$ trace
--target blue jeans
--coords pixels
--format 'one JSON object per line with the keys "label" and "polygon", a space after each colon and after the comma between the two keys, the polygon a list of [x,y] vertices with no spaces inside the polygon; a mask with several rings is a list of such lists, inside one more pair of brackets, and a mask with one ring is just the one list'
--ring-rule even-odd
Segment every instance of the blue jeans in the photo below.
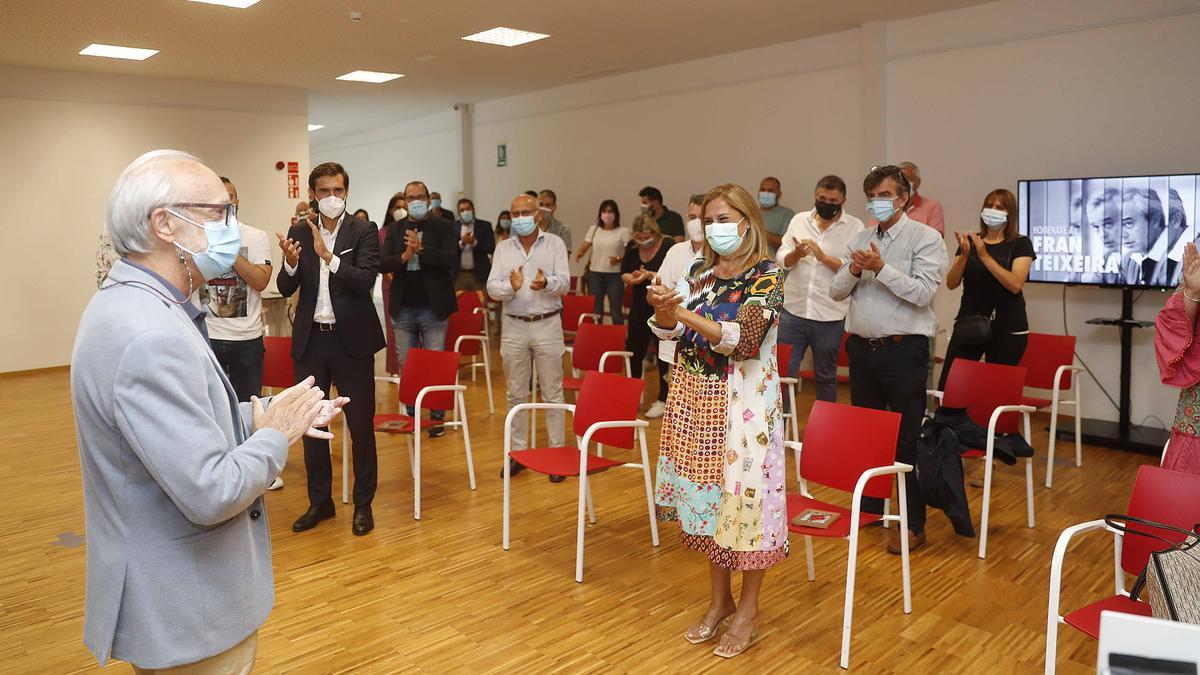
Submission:
{"label": "blue jeans", "polygon": [[603,318],[604,300],[607,295],[611,312],[612,324],[621,325],[625,322],[622,309],[624,286],[619,272],[610,273],[589,271],[588,276],[588,292],[595,296],[594,312]]}
{"label": "blue jeans", "polygon": [[[448,323],[448,319],[438,319],[429,307],[397,307],[393,316],[397,359],[402,372],[407,353],[410,348],[417,347],[429,350],[444,350]],[[432,410],[431,419],[444,420],[445,411]],[[410,416],[415,414],[413,408],[408,407],[407,411]]]}
{"label": "blue jeans", "polygon": [[807,348],[812,348],[816,399],[831,402],[837,402],[837,364],[844,327],[844,320],[830,321],[815,321],[792,315],[785,310],[780,313],[779,341],[793,346],[790,361],[787,365],[787,375],[796,377]]}
{"label": "blue jeans", "polygon": [[261,396],[265,350],[262,336],[253,339],[234,341],[211,339],[211,347],[218,361],[227,375],[240,402],[248,402],[251,396]]}

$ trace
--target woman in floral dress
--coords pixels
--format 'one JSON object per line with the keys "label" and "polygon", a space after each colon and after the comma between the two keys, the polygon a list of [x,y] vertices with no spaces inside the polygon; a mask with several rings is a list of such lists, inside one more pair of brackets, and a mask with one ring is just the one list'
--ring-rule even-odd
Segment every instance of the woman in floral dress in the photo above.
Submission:
{"label": "woman in floral dress", "polygon": [[1188,243],[1183,258],[1183,274],[1179,290],[1171,296],[1156,318],[1155,347],[1162,383],[1182,388],[1167,450],[1162,465],[1166,468],[1200,475],[1200,341],[1196,340],[1197,307],[1200,302],[1200,257],[1194,244]]}
{"label": "woman in floral dress", "polygon": [[[656,281],[647,294],[656,314],[649,323],[659,338],[679,341],[663,423],[657,474],[656,501],[660,518],[679,521],[684,544],[709,558],[712,597],[707,611],[683,636],[691,643],[710,641],[727,618],[728,628],[714,654],[728,658],[744,652],[755,639],[758,620],[758,597],[766,569],[782,562],[788,552],[782,423],[776,351],[778,313],[782,305],[783,275],[770,256],[757,202],[739,185],[722,185],[708,192],[701,207],[706,237],[702,256],[673,290]],[[741,599],[735,604],[731,587],[731,572],[743,572]]]}

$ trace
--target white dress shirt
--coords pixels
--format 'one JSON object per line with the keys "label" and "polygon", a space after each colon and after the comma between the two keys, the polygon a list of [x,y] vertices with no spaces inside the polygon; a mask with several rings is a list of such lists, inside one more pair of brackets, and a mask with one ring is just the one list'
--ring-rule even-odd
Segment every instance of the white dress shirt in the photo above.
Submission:
{"label": "white dress shirt", "polygon": [[459,235],[461,252],[460,267],[463,270],[474,270],[474,263],[473,252],[474,244],[465,245],[461,243],[462,238],[469,234],[473,234],[475,230],[474,225],[474,221],[471,223],[462,222]]}
{"label": "white dress shirt", "polygon": [[932,301],[948,267],[948,255],[941,233],[904,215],[885,232],[879,232],[878,227],[863,230],[852,240],[851,249],[869,251],[872,242],[878,247],[884,266],[878,273],[863,270],[858,278],[849,271],[849,252],[845,255],[842,266],[834,276],[830,291],[835,300],[851,299],[845,326],[847,332],[865,338],[881,338],[896,335],[920,335],[931,337],[937,332],[937,321],[932,308]]}
{"label": "white dress shirt", "polygon": [[829,292],[835,271],[818,261],[815,255],[809,254],[801,258],[790,268],[785,266],[785,258],[796,250],[796,241],[814,240],[826,255],[845,260],[848,256],[850,242],[865,228],[861,220],[842,211],[839,219],[822,231],[814,209],[794,215],[784,233],[782,244],[776,256],[777,263],[787,271],[784,289],[784,309],[791,315],[814,321],[830,322],[844,319],[849,306],[849,300],[832,300]]}
{"label": "white dress shirt", "polygon": [[[693,244],[689,239],[674,244],[668,251],[658,271],[661,283],[668,288],[675,288],[679,280],[685,276],[694,262],[702,256],[703,252],[702,246],[699,250],[693,250]],[[676,340],[659,340],[658,358],[667,363],[674,363]]]}
{"label": "white dress shirt", "polygon": [[[504,313],[516,316],[538,316],[561,310],[562,306],[561,297],[569,290],[570,278],[566,246],[560,237],[539,230],[535,239],[527,254],[518,236],[513,236],[496,246],[486,288],[491,297],[504,303]],[[518,291],[514,291],[510,282],[510,274],[517,268],[523,269],[524,283]],[[529,286],[541,269],[547,283],[544,289],[537,291]]]}
{"label": "white dress shirt", "polygon": [[[331,258],[329,263],[318,257],[320,265],[318,294],[314,311],[313,321],[317,323],[337,323],[329,292],[329,274],[336,274],[340,264],[340,259],[334,250],[337,235],[345,217],[344,213],[338,219],[332,233],[321,222],[317,228],[327,249],[331,252]],[[297,268],[289,265],[285,258],[284,263],[285,271],[290,277],[295,275]]]}

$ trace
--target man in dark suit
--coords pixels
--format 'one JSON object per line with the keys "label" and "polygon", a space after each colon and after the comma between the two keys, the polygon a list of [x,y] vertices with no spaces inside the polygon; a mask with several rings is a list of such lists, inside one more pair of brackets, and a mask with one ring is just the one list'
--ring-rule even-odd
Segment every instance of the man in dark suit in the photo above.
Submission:
{"label": "man in dark suit", "polygon": [[[376,490],[377,466],[373,419],[375,409],[374,354],[386,345],[371,294],[379,266],[379,244],[376,226],[344,213],[350,177],[339,163],[325,163],[314,167],[309,177],[309,196],[316,211],[290,228],[287,238],[279,237],[285,263],[277,278],[278,289],[286,298],[300,290],[293,327],[292,357],[297,382],[311,375],[323,391],[330,391],[331,383],[352,400],[344,410],[352,441],[355,481],[352,532],[361,536],[373,530],[371,504]],[[332,470],[328,441],[305,438],[304,449],[310,507],[292,526],[295,533],[311,529],[320,521],[335,516],[331,494]]]}
{"label": "man in dark suit", "polygon": [[[434,216],[430,205],[430,195],[424,182],[414,181],[405,186],[404,193],[407,218],[392,223],[384,240],[380,268],[383,273],[392,273],[389,307],[393,321],[398,364],[402,370],[408,348],[417,347],[433,350],[444,350],[449,316],[458,309],[451,279],[459,261],[454,225],[448,221]],[[428,432],[431,437],[444,435],[444,427],[434,426]],[[444,411],[433,410],[430,417],[435,420],[444,420]],[[417,413],[410,408],[408,412],[411,416]]]}
{"label": "man in dark suit", "polygon": [[458,201],[457,210],[460,220],[457,234],[460,257],[455,285],[456,290],[472,292],[477,292],[485,289],[491,266],[490,258],[495,248],[495,237],[491,222],[477,219],[472,199],[463,198]]}

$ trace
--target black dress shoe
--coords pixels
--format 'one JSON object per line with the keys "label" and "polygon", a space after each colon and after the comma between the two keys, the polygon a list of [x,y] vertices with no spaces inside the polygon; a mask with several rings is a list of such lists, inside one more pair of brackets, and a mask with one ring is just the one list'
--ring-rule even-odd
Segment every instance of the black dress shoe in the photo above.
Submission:
{"label": "black dress shoe", "polygon": [[333,500],[329,500],[319,505],[310,505],[309,509],[293,523],[292,528],[294,532],[302,532],[311,529],[317,525],[320,521],[334,517],[335,513]]}
{"label": "black dress shoe", "polygon": [[564,481],[566,477],[561,475],[549,475],[549,481],[553,483],[560,483]]}
{"label": "black dress shoe", "polygon": [[429,438],[436,438],[444,436],[445,432],[445,426],[440,426],[433,427],[428,430],[427,434]]}
{"label": "black dress shoe", "polygon": [[[525,469],[523,465],[514,460],[509,459],[510,465],[510,477],[514,476]],[[504,471],[502,467],[499,475],[502,480],[504,476]]]}
{"label": "black dress shoe", "polygon": [[374,525],[371,506],[368,504],[355,507],[352,523],[352,531],[354,535],[361,536],[366,534],[373,530]]}

